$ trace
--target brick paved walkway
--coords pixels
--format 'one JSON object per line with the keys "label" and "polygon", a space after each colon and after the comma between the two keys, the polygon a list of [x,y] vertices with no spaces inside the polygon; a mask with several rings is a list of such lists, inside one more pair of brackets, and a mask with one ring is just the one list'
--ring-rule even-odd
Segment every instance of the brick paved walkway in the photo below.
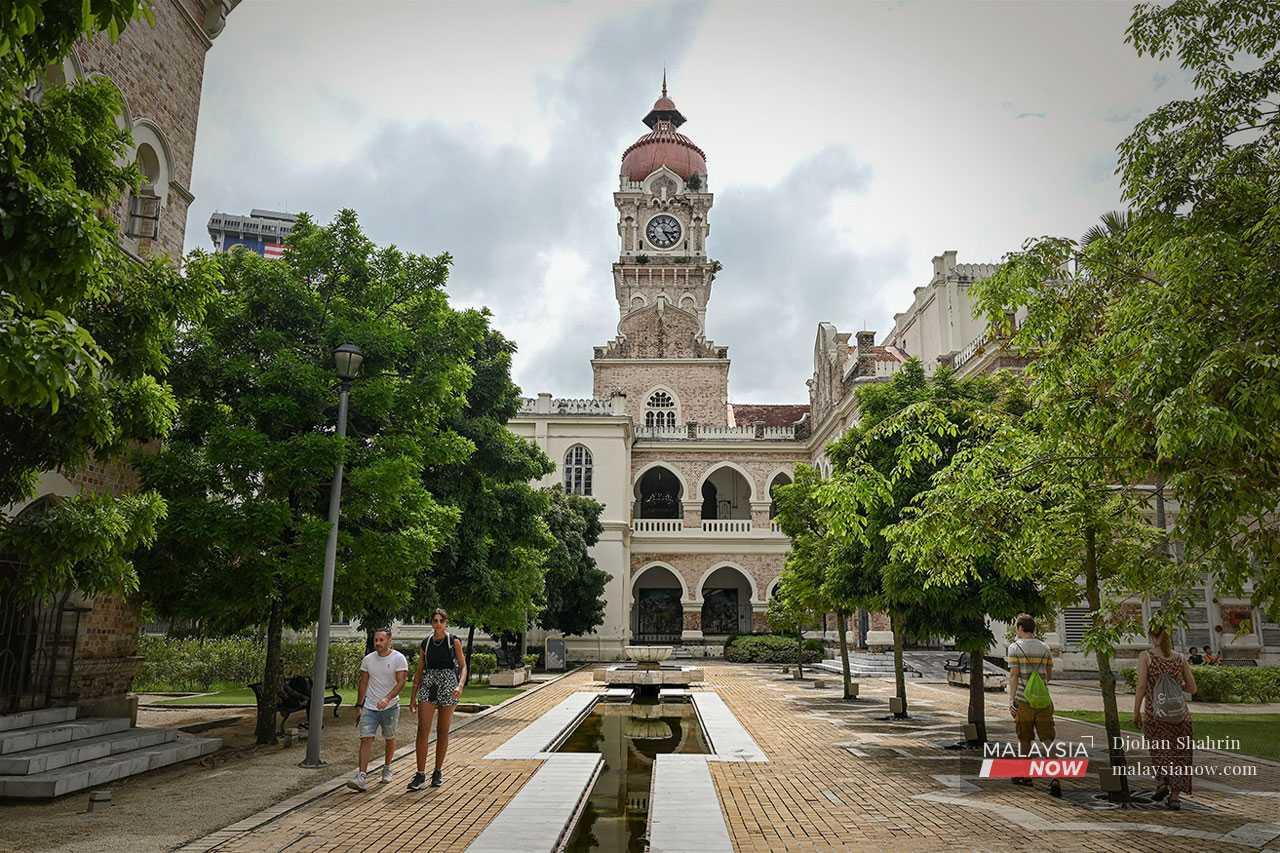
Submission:
{"label": "brick paved walkway", "polygon": [[[937,744],[959,738],[967,693],[944,685],[911,683],[908,687],[914,719],[907,724],[884,721],[891,682],[862,681],[862,697],[855,703],[841,703],[836,690],[813,690],[769,669],[713,664],[707,667],[708,680],[768,755],[768,763],[711,762],[711,771],[736,849],[741,851],[814,850],[1114,850],[1139,851],[1280,849],[1280,767],[1263,765],[1255,779],[1221,779],[1216,789],[1197,780],[1196,796],[1180,814],[1161,811],[1098,811],[1049,797],[1042,786],[1032,793],[998,780],[977,780],[977,754],[946,752]],[[590,684],[590,674],[582,671],[454,734],[445,788],[406,793],[412,759],[397,762],[395,782],[363,795],[340,790],[257,829],[234,837],[216,848],[229,851],[463,850],[535,772],[538,761],[486,761],[482,757],[570,693]],[[987,710],[992,738],[1009,739],[1013,730],[999,694]],[[1082,724],[1058,720],[1061,738],[1099,732]],[[1095,778],[1066,784],[1068,793],[1097,788]],[[1197,760],[1226,763],[1226,757],[1202,755]]]}

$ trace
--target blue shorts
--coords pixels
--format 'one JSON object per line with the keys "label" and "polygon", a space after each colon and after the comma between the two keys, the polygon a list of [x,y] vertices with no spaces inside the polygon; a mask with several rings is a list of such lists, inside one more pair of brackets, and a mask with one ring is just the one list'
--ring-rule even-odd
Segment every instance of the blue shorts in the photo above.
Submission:
{"label": "blue shorts", "polygon": [[378,710],[374,707],[362,708],[359,720],[359,734],[361,738],[375,738],[380,728],[384,739],[394,739],[397,733],[400,710],[398,699],[396,703],[382,710]]}

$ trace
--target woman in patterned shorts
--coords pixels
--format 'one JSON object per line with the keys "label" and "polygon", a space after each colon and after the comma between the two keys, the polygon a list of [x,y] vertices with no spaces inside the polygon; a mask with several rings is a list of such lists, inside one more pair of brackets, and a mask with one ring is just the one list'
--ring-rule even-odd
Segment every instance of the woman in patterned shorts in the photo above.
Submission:
{"label": "woman in patterned shorts", "polygon": [[460,640],[447,632],[447,613],[438,607],[431,618],[433,633],[421,643],[409,706],[410,713],[417,713],[416,762],[418,770],[407,788],[411,791],[420,790],[426,783],[425,769],[428,745],[433,715],[438,717],[434,768],[430,783],[433,788],[443,784],[442,770],[448,746],[449,731],[454,710],[461,694],[462,685],[467,682],[467,665]]}
{"label": "woman in patterned shorts", "polygon": [[1180,720],[1156,719],[1152,698],[1158,693],[1157,683],[1166,674],[1186,693],[1194,694],[1197,689],[1191,667],[1183,656],[1173,652],[1171,640],[1167,631],[1153,626],[1150,631],[1151,649],[1140,654],[1136,684],[1134,722],[1140,728],[1147,743],[1159,785],[1154,799],[1168,798],[1167,807],[1171,810],[1180,810],[1180,795],[1192,793],[1193,751],[1193,729],[1189,706]]}

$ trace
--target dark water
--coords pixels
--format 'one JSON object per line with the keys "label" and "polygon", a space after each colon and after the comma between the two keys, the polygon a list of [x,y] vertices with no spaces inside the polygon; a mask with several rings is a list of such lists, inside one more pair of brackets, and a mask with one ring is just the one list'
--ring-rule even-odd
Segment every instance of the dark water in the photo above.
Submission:
{"label": "dark water", "polygon": [[566,848],[571,853],[590,851],[631,851],[643,853],[653,764],[656,755],[674,753],[706,754],[707,748],[691,704],[642,701],[634,703],[598,703],[576,728],[559,750],[563,752],[598,752],[603,754],[604,766]]}

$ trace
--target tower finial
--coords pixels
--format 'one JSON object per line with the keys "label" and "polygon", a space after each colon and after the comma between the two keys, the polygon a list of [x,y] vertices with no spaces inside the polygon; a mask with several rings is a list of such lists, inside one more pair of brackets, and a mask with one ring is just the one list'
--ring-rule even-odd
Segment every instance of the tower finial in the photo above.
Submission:
{"label": "tower finial", "polygon": [[665,66],[663,70],[662,88],[661,93],[662,97],[667,97],[667,86],[666,71]]}

